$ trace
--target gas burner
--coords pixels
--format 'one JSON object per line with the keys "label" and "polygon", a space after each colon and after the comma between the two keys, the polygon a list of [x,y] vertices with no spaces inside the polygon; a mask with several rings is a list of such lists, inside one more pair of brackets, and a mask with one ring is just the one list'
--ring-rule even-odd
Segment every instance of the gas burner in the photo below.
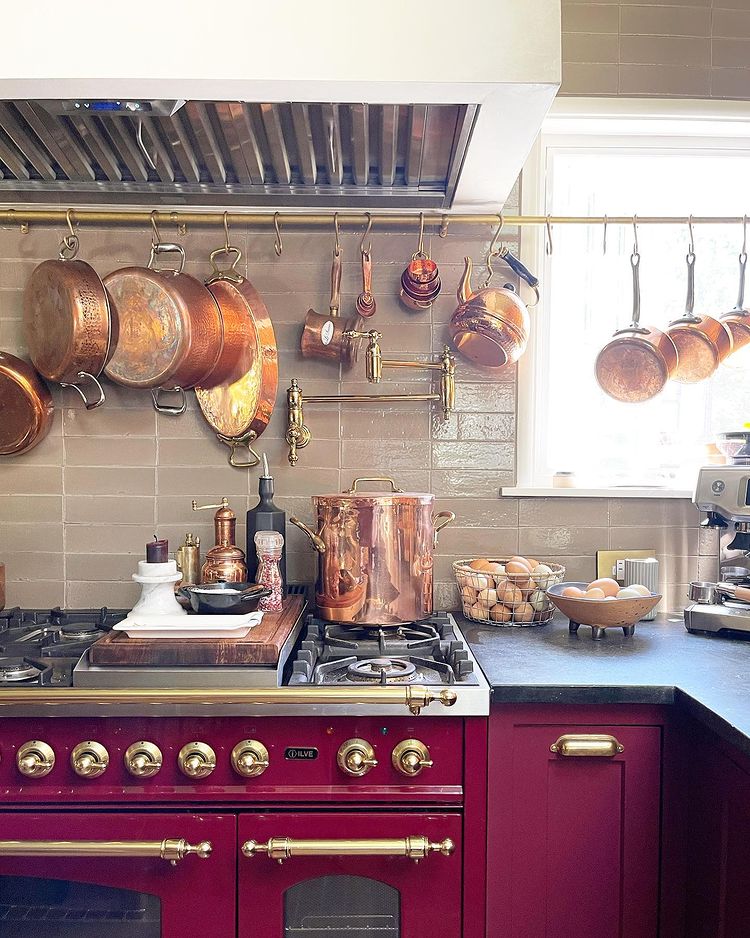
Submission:
{"label": "gas burner", "polygon": [[347,669],[347,679],[356,682],[377,683],[383,685],[394,683],[407,683],[412,680],[416,672],[416,666],[406,659],[385,657],[362,660],[350,665]]}
{"label": "gas burner", "polygon": [[62,641],[94,641],[106,634],[104,630],[98,628],[97,623],[84,621],[68,621],[61,623],[60,630],[60,637]]}
{"label": "gas burner", "polygon": [[37,679],[42,674],[42,670],[31,660],[20,657],[2,657],[0,660],[0,683],[19,683],[33,681]]}

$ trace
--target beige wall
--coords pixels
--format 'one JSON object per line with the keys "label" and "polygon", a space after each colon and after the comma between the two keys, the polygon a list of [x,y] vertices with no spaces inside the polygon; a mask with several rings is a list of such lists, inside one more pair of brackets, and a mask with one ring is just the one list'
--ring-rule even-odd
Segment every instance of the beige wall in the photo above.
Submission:
{"label": "beige wall", "polygon": [[[310,519],[310,494],[340,490],[356,475],[390,473],[404,489],[432,491],[459,516],[456,526],[443,531],[436,566],[436,602],[443,607],[455,603],[450,562],[460,557],[522,553],[563,561],[574,579],[593,578],[596,548],[655,546],[663,557],[665,577],[676,588],[694,576],[698,563],[698,515],[687,501],[500,499],[499,487],[514,481],[516,395],[514,371],[496,377],[458,361],[457,411],[444,426],[422,403],[355,407],[309,406],[305,414],[314,438],[293,470],[286,463],[284,391],[293,375],[307,394],[375,390],[362,379],[363,363],[342,381],[328,364],[301,360],[297,348],[305,310],[327,308],[331,238],[322,232],[284,232],[284,256],[276,259],[271,235],[236,230],[231,233],[248,260],[249,276],[266,298],[280,346],[280,394],[274,419],[259,443],[270,459],[281,506]],[[226,448],[216,441],[194,404],[183,417],[156,416],[147,393],[128,392],[109,385],[106,406],[87,413],[74,392],[55,389],[57,410],[51,435],[29,454],[0,461],[0,560],[7,562],[9,604],[128,605],[137,594],[130,577],[147,541],[156,530],[176,547],[189,529],[199,532],[204,547],[213,545],[211,512],[193,515],[189,501],[214,502],[225,494],[240,517],[255,501],[258,473],[229,468]],[[480,265],[492,234],[490,228],[451,228],[447,239],[431,238],[431,251],[440,265],[445,291],[430,314],[409,314],[396,300],[400,272],[416,246],[414,233],[378,231],[373,237],[377,314],[372,324],[382,330],[385,355],[417,356],[441,350],[465,253]],[[26,236],[15,229],[0,229],[0,348],[22,353],[22,289],[36,262],[55,255],[61,232],[35,226]],[[103,274],[119,266],[144,262],[150,240],[146,231],[83,229],[80,254]],[[314,558],[299,530],[289,530],[289,568],[293,578],[309,580],[314,577]],[[184,238],[192,273],[205,275],[207,252],[217,245],[217,233],[195,229]],[[358,236],[345,235],[344,311],[351,310],[359,287]],[[403,372],[384,380],[383,389],[425,390],[426,375]],[[244,546],[244,525],[240,523],[240,544]]]}
{"label": "beige wall", "polygon": [[563,94],[582,95],[666,96],[694,98],[750,99],[750,0],[643,0],[639,3],[628,0],[600,0],[593,2],[562,0],[563,56]]}

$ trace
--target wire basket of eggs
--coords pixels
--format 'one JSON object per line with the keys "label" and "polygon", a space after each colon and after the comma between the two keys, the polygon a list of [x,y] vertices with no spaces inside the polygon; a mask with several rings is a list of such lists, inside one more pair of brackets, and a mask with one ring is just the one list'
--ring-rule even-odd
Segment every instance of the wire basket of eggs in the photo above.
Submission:
{"label": "wire basket of eggs", "polygon": [[548,588],[564,581],[565,566],[550,562],[542,562],[520,556],[515,556],[508,559],[497,560],[486,558],[456,561],[452,564],[460,594],[464,616],[472,620],[499,626],[528,626],[545,624],[551,620],[555,608],[545,593]]}

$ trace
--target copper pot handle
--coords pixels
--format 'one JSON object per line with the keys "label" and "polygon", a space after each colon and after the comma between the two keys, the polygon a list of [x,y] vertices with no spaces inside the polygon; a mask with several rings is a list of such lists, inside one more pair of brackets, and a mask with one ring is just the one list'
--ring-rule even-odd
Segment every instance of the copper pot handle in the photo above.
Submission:
{"label": "copper pot handle", "polygon": [[[257,435],[255,431],[251,431],[239,437],[229,437],[217,432],[217,438],[231,449],[228,459],[229,464],[235,468],[252,468],[256,466],[260,463],[261,459],[260,455],[254,451],[250,444],[257,439]],[[252,458],[249,460],[239,460],[236,456],[236,450],[240,447],[245,447]]]}
{"label": "copper pot handle", "polygon": [[436,548],[438,544],[439,531],[457,519],[454,512],[448,510],[446,511],[442,511],[434,515],[432,519],[434,527],[434,533],[433,548]]}
{"label": "copper pot handle", "polygon": [[90,381],[96,388],[98,396],[96,400],[89,400],[86,395],[85,391],[76,383],[70,383],[60,382],[61,387],[70,388],[74,389],[79,395],[83,401],[87,410],[92,410],[102,405],[105,401],[105,394],[103,389],[97,378],[93,375],[87,372],[82,371],[77,373],[77,378],[83,382]]}
{"label": "copper pot handle", "polygon": [[393,493],[403,493],[403,490],[396,486],[395,482],[390,477],[358,477],[353,480],[350,488],[346,490],[346,494],[351,494],[356,493],[358,484],[364,482],[383,482],[389,484]]}
{"label": "copper pot handle", "polygon": [[318,552],[322,554],[326,552],[326,545],[320,536],[313,531],[303,522],[293,516],[290,516],[289,521],[305,533],[310,540],[312,545]]}
{"label": "copper pot handle", "polygon": [[[239,248],[230,245],[225,247],[221,247],[211,252],[209,256],[209,260],[212,268],[212,272],[205,285],[209,285],[217,281],[225,280],[236,284],[242,282],[244,278],[240,272],[236,269],[242,257],[242,253]],[[215,260],[220,257],[233,258],[227,268],[221,268]]]}
{"label": "copper pot handle", "polygon": [[743,250],[739,256],[739,265],[740,269],[739,282],[738,297],[736,305],[737,310],[744,310],[745,281],[747,260],[747,253]]}
{"label": "copper pot handle", "polygon": [[[154,408],[157,412],[170,415],[177,416],[185,413],[187,406],[185,390],[176,386],[175,388],[159,388],[151,390],[152,399]],[[160,396],[164,393],[174,393],[178,395],[179,404],[175,405],[165,404]]]}
{"label": "copper pot handle", "polygon": [[167,268],[162,271],[176,275],[182,273],[185,263],[186,257],[185,252],[181,245],[170,243],[156,243],[152,242],[150,255],[147,267],[152,270],[158,270],[155,265],[157,255],[162,254],[177,253],[180,257],[180,262],[177,269]]}
{"label": "copper pot handle", "polygon": [[694,252],[691,247],[686,256],[687,272],[687,290],[685,310],[685,314],[681,317],[673,321],[670,325],[687,324],[697,324],[701,322],[701,318],[695,315],[694,310],[694,275],[695,261],[696,257]]}
{"label": "copper pot handle", "polygon": [[331,292],[329,308],[330,314],[334,318],[339,316],[340,302],[340,294],[342,270],[341,253],[340,249],[334,251],[331,272]]}

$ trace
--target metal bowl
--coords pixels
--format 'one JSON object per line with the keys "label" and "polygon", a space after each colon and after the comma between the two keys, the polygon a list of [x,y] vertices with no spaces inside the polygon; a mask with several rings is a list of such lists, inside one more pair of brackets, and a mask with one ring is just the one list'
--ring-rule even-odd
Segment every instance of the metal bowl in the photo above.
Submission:
{"label": "metal bowl", "polygon": [[271,590],[255,583],[221,582],[181,587],[179,593],[189,601],[191,607],[196,613],[207,614],[244,614],[255,610],[262,598],[271,594]]}

